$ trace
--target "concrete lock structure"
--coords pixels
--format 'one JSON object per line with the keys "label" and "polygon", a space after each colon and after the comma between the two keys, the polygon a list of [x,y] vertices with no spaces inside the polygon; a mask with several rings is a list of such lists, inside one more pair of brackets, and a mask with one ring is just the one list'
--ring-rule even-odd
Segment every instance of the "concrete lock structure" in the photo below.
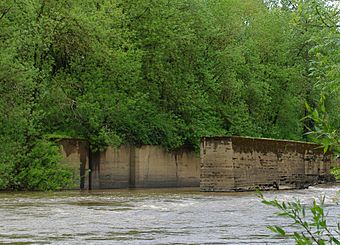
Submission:
{"label": "concrete lock structure", "polygon": [[242,137],[207,137],[202,139],[200,156],[194,152],[184,148],[174,152],[167,151],[158,146],[145,145],[140,147],[123,145],[117,148],[109,147],[103,152],[91,152],[86,141],[74,139],[65,139],[60,141],[65,164],[71,166],[75,172],[75,176],[79,176],[76,184],[79,189],[139,188],[178,187],[200,187],[201,191],[223,191],[252,190],[258,187],[265,189],[301,188],[324,181],[331,181],[330,168],[339,162],[332,162],[330,155],[324,156],[322,150],[317,145],[303,142]]}
{"label": "concrete lock structure", "polygon": [[339,162],[332,161],[330,154],[324,156],[323,151],[318,145],[310,143],[284,140],[262,139],[246,137],[207,137],[202,139],[201,144],[201,164],[200,187],[201,191],[232,191],[253,190],[257,188],[268,189],[304,188],[317,183],[331,181],[332,177],[330,173],[330,168],[334,166],[339,166]]}
{"label": "concrete lock structure", "polygon": [[152,146],[148,145],[139,147],[131,146],[122,146],[118,148],[108,147],[105,151],[93,153],[89,149],[87,141],[65,139],[60,142],[65,163],[71,166],[75,169],[75,175],[80,176],[79,189],[98,189],[121,188],[147,188],[170,187],[199,187],[200,165],[200,160],[198,154],[190,150],[184,148],[174,152],[167,151],[158,146]]}

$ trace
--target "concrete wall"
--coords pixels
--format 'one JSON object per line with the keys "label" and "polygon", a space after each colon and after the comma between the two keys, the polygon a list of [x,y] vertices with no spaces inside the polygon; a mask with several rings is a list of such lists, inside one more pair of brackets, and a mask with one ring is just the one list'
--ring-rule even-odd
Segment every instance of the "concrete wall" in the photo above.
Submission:
{"label": "concrete wall", "polygon": [[86,141],[80,140],[70,140],[66,139],[59,142],[61,147],[61,151],[64,157],[63,163],[68,165],[73,169],[75,178],[75,182],[74,189],[87,189],[89,184],[88,181],[88,171],[89,167],[88,144]]}
{"label": "concrete wall", "polygon": [[156,188],[159,187],[199,187],[200,163],[199,155],[189,150],[185,149],[175,152],[169,152],[157,146],[146,146],[138,147],[122,146],[118,148],[108,147],[105,151],[98,153],[89,152],[86,142],[74,140],[64,140],[61,142],[62,150],[66,162],[75,168],[75,174],[82,177],[80,183],[80,189],[87,189],[130,188],[139,187],[137,188],[150,187]]}
{"label": "concrete wall", "polygon": [[169,152],[157,146],[143,146],[140,148],[134,148],[134,159],[131,165],[132,171],[134,174],[132,182],[134,187],[186,187],[199,186],[199,179],[200,163],[199,156],[194,153],[194,152],[183,149],[177,152]]}
{"label": "concrete wall", "polygon": [[202,139],[201,154],[201,179],[200,186],[202,191],[219,191],[242,190],[250,190],[259,187],[264,189],[275,188],[301,188],[321,181],[330,179],[330,168],[331,164],[330,157],[322,155],[322,150],[317,148],[318,145],[301,142],[241,137],[212,137]]}
{"label": "concrete wall", "polygon": [[126,188],[130,187],[130,147],[126,146],[123,146],[119,148],[112,148],[110,147],[106,150],[102,152],[98,153],[91,153],[91,173],[92,181],[91,183],[92,189],[97,189],[120,188]]}
{"label": "concrete wall", "polygon": [[201,148],[201,162],[200,185],[202,190],[209,191],[221,191],[225,190],[225,187],[231,187],[235,186],[234,169],[232,157],[233,157],[232,150],[232,145],[231,138],[226,138],[222,139],[216,138],[212,138],[208,141],[203,141]]}
{"label": "concrete wall", "polygon": [[104,151],[99,153],[91,153],[87,141],[77,140],[64,140],[60,142],[65,162],[74,169],[75,174],[78,178],[77,187],[81,189],[129,188],[158,187],[196,187],[201,186],[201,190],[208,191],[248,190],[256,187],[269,188],[299,188],[325,180],[330,178],[329,172],[331,166],[340,166],[339,161],[335,162],[330,161],[330,156],[323,156],[321,149],[316,149],[317,145],[299,142],[239,137],[211,137],[202,140],[200,159],[198,155],[187,149],[182,149],[176,152],[169,152],[157,146],[146,146],[138,147],[122,146],[118,148],[108,148]]}

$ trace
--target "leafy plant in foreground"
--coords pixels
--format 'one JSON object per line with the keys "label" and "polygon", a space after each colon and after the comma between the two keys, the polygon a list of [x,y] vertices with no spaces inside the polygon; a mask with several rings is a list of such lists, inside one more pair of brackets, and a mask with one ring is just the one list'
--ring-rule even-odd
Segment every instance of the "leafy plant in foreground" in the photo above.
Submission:
{"label": "leafy plant in foreground", "polygon": [[297,228],[301,231],[290,232],[277,225],[268,226],[269,229],[280,236],[287,238],[293,238],[298,245],[303,245],[316,244],[320,245],[327,244],[340,244],[339,235],[340,237],[340,223],[337,221],[337,227],[331,227],[327,221],[327,215],[325,212],[324,207],[325,197],[320,198],[318,203],[315,199],[312,206],[308,208],[298,200],[290,202],[278,201],[277,199],[271,200],[266,199],[261,192],[257,192],[259,197],[265,205],[271,206],[276,208],[280,211],[276,215],[289,218],[294,222],[290,225]]}

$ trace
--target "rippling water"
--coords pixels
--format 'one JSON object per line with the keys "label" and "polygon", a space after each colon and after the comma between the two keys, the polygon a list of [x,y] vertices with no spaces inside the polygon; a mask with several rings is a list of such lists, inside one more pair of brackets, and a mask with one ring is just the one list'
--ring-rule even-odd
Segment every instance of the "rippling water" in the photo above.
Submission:
{"label": "rippling water", "polygon": [[[286,241],[274,236],[265,226],[279,224],[285,227],[289,224],[288,220],[274,215],[275,209],[263,205],[253,192],[241,193],[201,193],[195,189],[143,189],[141,190],[117,190],[82,192],[31,193],[0,193],[0,243],[41,244],[185,244],[292,244],[292,241]],[[331,221],[335,222],[336,216],[340,215],[339,206],[335,205],[333,200],[336,196],[336,192],[340,190],[339,186],[315,187],[304,190],[269,192],[264,193],[267,198],[272,198],[276,197],[281,200],[300,199],[303,203],[310,204],[314,198],[326,194],[326,206]]]}

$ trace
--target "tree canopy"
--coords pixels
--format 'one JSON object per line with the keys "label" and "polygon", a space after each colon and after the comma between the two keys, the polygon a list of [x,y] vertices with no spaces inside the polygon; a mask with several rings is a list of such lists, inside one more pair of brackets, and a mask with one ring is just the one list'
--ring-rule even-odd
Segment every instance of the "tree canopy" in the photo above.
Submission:
{"label": "tree canopy", "polygon": [[[99,150],[109,145],[131,144],[135,145],[148,144],[160,145],[168,149],[175,149],[183,146],[197,148],[200,137],[215,135],[239,135],[299,140],[308,140],[305,133],[317,125],[305,106],[306,101],[310,110],[318,107],[321,95],[330,128],[338,130],[340,126],[339,71],[339,8],[321,0],[269,1],[213,0],[38,0],[0,0],[0,184],[0,188],[48,189],[58,187],[59,181],[70,177],[66,169],[60,170],[56,156],[58,150],[48,139],[52,137],[72,137],[83,138],[89,141],[93,150]],[[55,177],[56,181],[53,185],[32,184],[32,176],[42,176],[47,173]]]}

